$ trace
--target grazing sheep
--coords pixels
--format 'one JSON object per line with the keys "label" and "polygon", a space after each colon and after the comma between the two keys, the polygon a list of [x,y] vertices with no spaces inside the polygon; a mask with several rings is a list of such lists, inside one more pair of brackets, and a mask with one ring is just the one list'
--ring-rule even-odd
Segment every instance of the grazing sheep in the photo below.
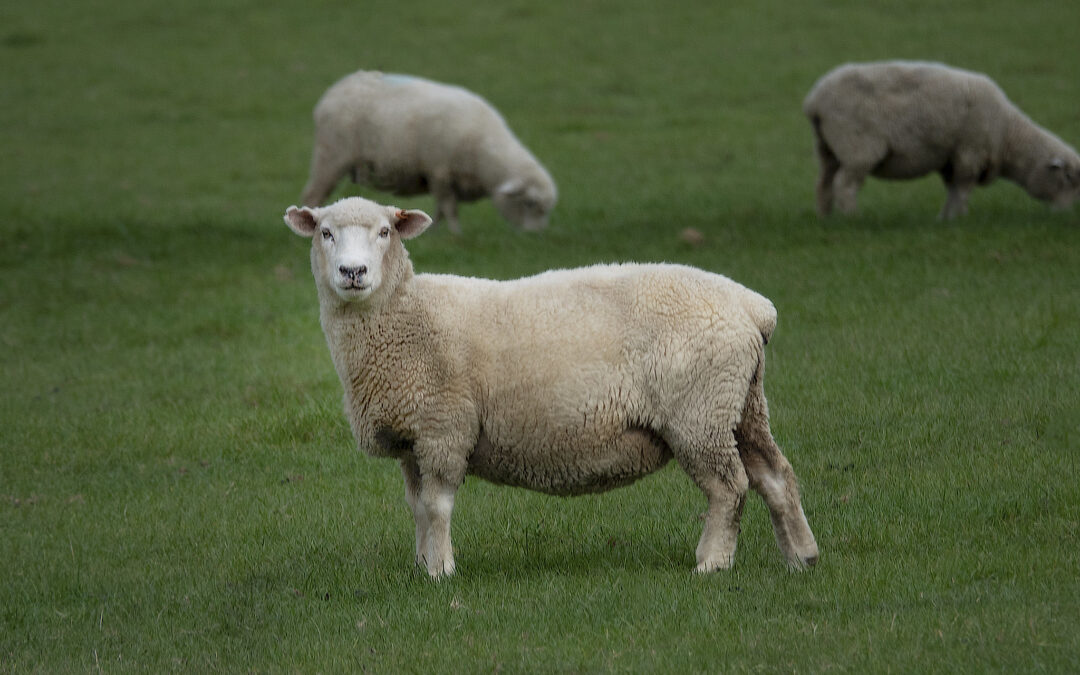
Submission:
{"label": "grazing sheep", "polygon": [[416,275],[402,240],[420,235],[432,221],[424,212],[383,206],[361,198],[348,198],[323,208],[289,207],[284,220],[299,236],[312,237],[311,262],[319,297],[321,322],[344,393],[345,410],[359,447],[373,455],[399,459],[416,527],[416,559],[434,578],[455,571],[449,528],[455,493],[468,473],[495,482],[563,496],[602,491],[631,483],[675,458],[708,498],[704,529],[696,554],[698,571],[731,567],[747,486],[762,494],[770,510],[777,541],[791,568],[815,565],[819,551],[801,506],[795,474],[771,436],[763,387],[764,345],[775,327],[776,312],[769,300],[722,276],[683,266],[627,264],[555,271],[506,282],[432,274]]}
{"label": "grazing sheep", "polygon": [[445,220],[452,232],[460,232],[456,203],[490,197],[503,217],[523,230],[543,230],[557,199],[556,186],[547,171],[513,134],[500,114],[482,98],[461,88],[409,76],[360,71],[345,77],[329,88],[314,109],[315,139],[309,179],[301,199],[308,207],[322,204],[342,177],[349,173],[354,181],[400,195],[432,193],[437,203],[436,221]]}
{"label": "grazing sheep", "polygon": [[1035,123],[1006,98],[1001,89],[987,76],[934,63],[896,61],[842,65],[823,76],[808,93],[802,108],[814,127],[820,171],[817,187],[817,211],[824,217],[835,207],[843,213],[855,212],[857,193],[867,175],[888,179],[912,179],[936,171],[940,173],[949,192],[939,217],[946,219],[967,213],[967,199],[975,185],[986,185],[1000,176],[1020,184],[1030,195],[1059,207],[1068,207],[1080,194],[1080,158],[1074,149]]}

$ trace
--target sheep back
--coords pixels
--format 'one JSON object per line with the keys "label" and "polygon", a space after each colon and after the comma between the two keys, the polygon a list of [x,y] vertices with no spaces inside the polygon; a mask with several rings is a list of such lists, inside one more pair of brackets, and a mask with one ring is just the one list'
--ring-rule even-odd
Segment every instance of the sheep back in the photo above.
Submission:
{"label": "sheep back", "polygon": [[951,161],[957,153],[966,151],[979,156],[975,161],[995,168],[1000,166],[1007,132],[1018,111],[997,85],[984,75],[935,63],[898,61],[866,64],[847,64],[830,71],[815,84],[804,101],[804,111],[841,163],[855,163],[861,155],[874,162],[871,173],[877,177],[901,179],[918,177],[940,169]]}
{"label": "sheep back", "polygon": [[487,194],[481,172],[484,146],[520,146],[500,115],[482,98],[462,88],[433,82],[420,78],[361,71],[345,77],[329,88],[316,105],[314,113],[317,142],[329,147],[343,148],[351,155],[354,181],[401,194],[413,194],[427,191],[425,176],[436,173],[454,173],[459,197],[463,199],[477,199]]}
{"label": "sheep back", "polygon": [[951,191],[943,216],[966,211],[966,193],[974,184],[986,184],[1001,176],[1019,184],[1034,197],[1065,208],[1080,195],[1080,155],[1058,137],[1035,123],[1007,98],[1003,91],[986,75],[936,63],[912,61],[891,61],[875,63],[847,64],[833,69],[817,82],[804,100],[803,108],[817,135],[823,170],[819,194],[819,211],[828,212],[832,178],[838,167],[851,173],[845,181],[858,183],[865,174],[892,179],[913,178],[939,171]]}

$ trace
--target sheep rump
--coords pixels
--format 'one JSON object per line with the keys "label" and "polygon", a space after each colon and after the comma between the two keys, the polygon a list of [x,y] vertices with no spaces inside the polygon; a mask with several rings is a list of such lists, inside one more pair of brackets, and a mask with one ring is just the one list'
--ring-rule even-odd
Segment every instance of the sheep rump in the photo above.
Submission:
{"label": "sheep rump", "polygon": [[[770,509],[779,546],[793,568],[815,564],[818,550],[804,515],[794,473],[770,434],[763,388],[764,346],[777,323],[772,302],[725,277],[678,265],[606,265],[555,271],[507,282],[433,274],[414,274],[401,240],[425,229],[427,215],[349,198],[324,209],[290,208],[285,219],[298,234],[313,236],[312,266],[319,292],[322,324],[345,394],[345,410],[361,450],[400,460],[417,528],[417,559],[434,577],[454,571],[448,528],[454,494],[466,475],[563,496],[601,491],[630,483],[675,459],[707,496],[709,507],[697,557],[700,572],[731,567],[746,487],[760,491]],[[356,255],[345,254],[343,241],[359,242]]]}
{"label": "sheep rump", "polygon": [[1034,197],[1062,208],[1072,204],[1080,191],[1080,159],[1075,150],[1025,116],[988,76],[936,63],[904,61],[841,65],[823,76],[809,92],[802,106],[813,127],[820,170],[817,186],[817,210],[823,217],[835,208],[844,213],[855,212],[857,192],[868,175],[888,179],[909,179],[939,172],[949,193],[939,216],[949,218],[967,213],[967,199],[976,185],[987,185],[1000,176],[1018,184]]}

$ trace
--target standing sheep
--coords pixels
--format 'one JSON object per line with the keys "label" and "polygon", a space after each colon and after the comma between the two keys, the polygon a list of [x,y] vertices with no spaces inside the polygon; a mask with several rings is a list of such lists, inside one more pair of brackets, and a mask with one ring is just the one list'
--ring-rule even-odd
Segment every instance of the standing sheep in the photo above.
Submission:
{"label": "standing sheep", "polygon": [[935,171],[940,173],[949,192],[939,217],[946,219],[967,213],[967,198],[976,184],[985,185],[1001,176],[1018,184],[1034,197],[1062,208],[1070,205],[1080,194],[1080,159],[1075,150],[1031,120],[1006,98],[1001,89],[987,76],[934,63],[897,61],[842,65],[823,76],[808,93],[802,108],[814,127],[820,172],[817,188],[817,211],[824,217],[835,207],[846,214],[856,210],[856,195],[867,175],[888,179],[912,179]]}
{"label": "standing sheep", "polygon": [[360,71],[345,77],[329,88],[314,109],[315,139],[309,179],[301,199],[306,206],[322,205],[342,176],[349,174],[355,182],[400,195],[432,193],[437,203],[436,221],[445,220],[451,232],[458,233],[457,202],[491,197],[500,214],[514,225],[525,230],[543,230],[557,199],[556,186],[547,171],[513,134],[500,114],[482,98],[464,89],[409,76]]}
{"label": "standing sheep", "polygon": [[555,271],[507,282],[415,272],[402,241],[421,234],[432,221],[424,212],[400,210],[352,197],[323,208],[289,207],[284,220],[297,235],[312,237],[311,262],[319,298],[321,324],[344,391],[345,409],[360,450],[399,460],[416,527],[416,560],[434,578],[455,571],[449,526],[455,495],[467,473],[494,482],[560,495],[598,492],[629,484],[675,458],[707,497],[708,509],[696,556],[698,572],[731,567],[746,490],[752,486],[767,502],[780,550],[794,569],[814,565],[819,551],[802,509],[794,472],[771,436],[763,387],[764,345],[775,327],[776,311],[767,299],[724,277],[684,266],[627,264]]}

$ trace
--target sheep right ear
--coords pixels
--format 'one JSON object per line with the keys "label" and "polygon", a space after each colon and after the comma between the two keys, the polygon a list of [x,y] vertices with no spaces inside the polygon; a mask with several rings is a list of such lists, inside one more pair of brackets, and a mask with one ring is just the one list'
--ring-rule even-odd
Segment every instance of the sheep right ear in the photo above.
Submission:
{"label": "sheep right ear", "polygon": [[518,178],[514,178],[506,181],[499,185],[496,191],[498,194],[506,196],[515,196],[523,193],[527,186],[526,182],[522,179]]}
{"label": "sheep right ear", "polygon": [[317,226],[317,215],[315,210],[309,207],[298,207],[294,205],[287,208],[284,218],[287,225],[297,234],[304,237],[312,237]]}
{"label": "sheep right ear", "polygon": [[394,226],[402,239],[410,239],[419,235],[425,231],[432,224],[432,219],[425,212],[418,210],[407,210],[397,209],[394,213]]}

